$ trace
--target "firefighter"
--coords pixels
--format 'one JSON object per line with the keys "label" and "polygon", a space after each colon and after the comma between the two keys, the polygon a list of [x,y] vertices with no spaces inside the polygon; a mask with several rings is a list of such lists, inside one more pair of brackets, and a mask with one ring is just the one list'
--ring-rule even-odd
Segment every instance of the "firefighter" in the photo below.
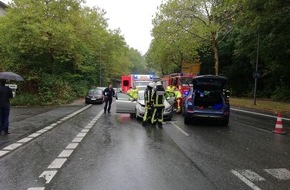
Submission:
{"label": "firefighter", "polygon": [[168,85],[166,88],[166,93],[167,91],[166,96],[169,97],[174,97],[174,87],[172,85]]}
{"label": "firefighter", "polygon": [[142,125],[145,126],[146,126],[146,125],[150,120],[151,122],[152,114],[152,108],[153,110],[152,106],[153,102],[152,104],[152,92],[155,85],[153,82],[151,82],[147,85],[147,89],[146,87],[144,94],[145,108],[145,113],[143,119]]}
{"label": "firefighter", "polygon": [[152,97],[153,107],[153,112],[151,121],[151,125],[154,126],[156,125],[156,121],[158,123],[158,127],[161,128],[162,128],[163,120],[163,113],[165,106],[164,107],[165,92],[164,88],[159,80],[157,83],[156,81],[156,85],[153,91]]}
{"label": "firefighter", "polygon": [[177,107],[177,111],[175,112],[180,113],[181,113],[181,103],[182,95],[177,87],[176,86],[174,92],[175,94]]}
{"label": "firefighter", "polygon": [[138,90],[139,89],[135,88],[130,87],[130,90],[127,91],[127,94],[134,98],[136,101],[138,97]]}

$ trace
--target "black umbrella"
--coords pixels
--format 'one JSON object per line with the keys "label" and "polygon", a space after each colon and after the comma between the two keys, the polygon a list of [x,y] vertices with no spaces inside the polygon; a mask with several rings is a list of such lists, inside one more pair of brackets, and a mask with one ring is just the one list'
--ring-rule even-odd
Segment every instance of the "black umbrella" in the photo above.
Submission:
{"label": "black umbrella", "polygon": [[0,79],[3,79],[17,81],[24,81],[24,79],[19,75],[15,73],[11,72],[0,72]]}

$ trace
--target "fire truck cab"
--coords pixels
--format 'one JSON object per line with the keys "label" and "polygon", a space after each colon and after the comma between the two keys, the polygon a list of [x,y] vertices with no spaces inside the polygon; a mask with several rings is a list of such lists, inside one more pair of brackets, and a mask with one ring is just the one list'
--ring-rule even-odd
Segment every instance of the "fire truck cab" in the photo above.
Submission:
{"label": "fire truck cab", "polygon": [[183,97],[187,96],[188,92],[192,86],[193,86],[192,81],[194,77],[195,76],[190,74],[184,75],[181,73],[174,73],[172,74],[166,75],[162,77],[162,81],[165,88],[170,85],[173,86],[177,87],[182,95],[182,97]]}

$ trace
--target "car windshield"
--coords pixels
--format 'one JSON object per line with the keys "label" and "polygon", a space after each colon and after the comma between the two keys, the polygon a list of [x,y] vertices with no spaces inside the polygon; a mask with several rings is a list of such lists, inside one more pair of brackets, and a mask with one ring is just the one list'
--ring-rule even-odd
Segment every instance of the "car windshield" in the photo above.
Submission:
{"label": "car windshield", "polygon": [[90,90],[88,94],[91,95],[102,95],[102,90],[100,90],[92,89],[94,90]]}

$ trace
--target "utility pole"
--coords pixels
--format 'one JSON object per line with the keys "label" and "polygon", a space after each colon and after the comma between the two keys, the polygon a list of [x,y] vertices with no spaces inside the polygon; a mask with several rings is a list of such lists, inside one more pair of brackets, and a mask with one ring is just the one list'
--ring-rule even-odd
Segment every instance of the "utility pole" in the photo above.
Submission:
{"label": "utility pole", "polygon": [[99,53],[99,85],[101,88],[101,49],[103,48],[100,48]]}
{"label": "utility pole", "polygon": [[257,81],[260,76],[259,77],[258,68],[258,64],[259,52],[259,48],[260,34],[258,33],[257,48],[256,64],[256,69],[254,75],[255,80],[254,91],[254,103],[252,104],[256,105],[256,97],[257,85]]}

